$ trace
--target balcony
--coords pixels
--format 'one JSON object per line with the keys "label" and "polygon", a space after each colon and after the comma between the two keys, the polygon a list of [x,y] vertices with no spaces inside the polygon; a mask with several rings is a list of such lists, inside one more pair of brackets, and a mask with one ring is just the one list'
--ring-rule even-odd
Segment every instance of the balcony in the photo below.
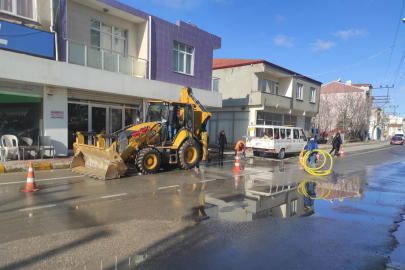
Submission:
{"label": "balcony", "polygon": [[148,78],[148,60],[108,50],[71,40],[67,40],[67,62],[70,63],[84,66],[112,72],[119,73],[142,78]]}
{"label": "balcony", "polygon": [[252,94],[251,100],[251,104],[254,105],[263,105],[267,107],[270,107],[282,109],[291,109],[292,103],[291,104],[292,99],[288,97],[283,96],[269,93],[265,92],[255,91]]}

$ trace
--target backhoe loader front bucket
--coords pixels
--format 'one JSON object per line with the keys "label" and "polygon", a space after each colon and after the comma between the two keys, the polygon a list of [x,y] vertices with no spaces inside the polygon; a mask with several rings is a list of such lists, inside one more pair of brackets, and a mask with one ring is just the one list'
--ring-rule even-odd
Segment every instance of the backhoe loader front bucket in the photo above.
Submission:
{"label": "backhoe loader front bucket", "polygon": [[81,144],[75,143],[74,146],[75,150],[75,154],[70,167],[71,171],[72,171],[98,179],[103,180],[119,178],[125,174],[127,167],[123,161],[120,156],[115,150],[106,148],[99,147],[91,145]]}

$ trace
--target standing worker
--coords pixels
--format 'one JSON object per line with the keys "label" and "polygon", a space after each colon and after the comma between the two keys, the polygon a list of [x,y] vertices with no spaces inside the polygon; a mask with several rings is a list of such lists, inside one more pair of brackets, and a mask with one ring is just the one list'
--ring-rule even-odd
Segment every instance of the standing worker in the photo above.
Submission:
{"label": "standing worker", "polygon": [[176,105],[172,106],[170,106],[169,111],[170,109],[169,116],[169,124],[168,129],[170,141],[172,141],[173,137],[177,134],[178,125],[179,123],[178,110]]}
{"label": "standing worker", "polygon": [[245,158],[246,158],[245,151],[245,145],[244,141],[240,141],[242,140],[238,141],[235,147],[235,158],[238,152],[242,152],[242,153],[244,157]]}
{"label": "standing worker", "polygon": [[340,149],[340,147],[342,143],[341,136],[340,138],[340,133],[337,133],[335,137],[333,138],[332,143],[332,151],[331,149],[330,154],[334,151],[335,151],[334,157],[337,157]]}
{"label": "standing worker", "polygon": [[227,146],[227,141],[226,136],[224,130],[222,130],[219,135],[218,138],[219,155],[219,158],[222,159],[224,158],[224,154],[223,156],[225,145]]}
{"label": "standing worker", "polygon": [[309,132],[307,135],[308,141],[307,146],[306,148],[308,152],[310,152],[309,158],[308,158],[311,164],[314,165],[315,165],[315,160],[317,153],[312,151],[318,149],[318,145],[317,142],[313,136],[312,132]]}

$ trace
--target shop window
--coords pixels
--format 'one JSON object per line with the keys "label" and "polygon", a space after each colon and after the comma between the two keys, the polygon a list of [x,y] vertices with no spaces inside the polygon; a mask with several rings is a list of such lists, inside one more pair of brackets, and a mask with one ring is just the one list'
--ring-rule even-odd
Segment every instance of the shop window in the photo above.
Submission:
{"label": "shop window", "polygon": [[296,199],[297,200],[292,200],[290,204],[290,216],[292,216],[296,215],[297,211],[297,204],[298,200]]}
{"label": "shop window", "polygon": [[86,104],[79,104],[69,103],[68,106],[68,149],[73,149],[73,143],[75,142],[76,138],[76,132],[87,132],[88,130],[88,105]]}
{"label": "shop window", "polygon": [[[37,145],[40,132],[40,119],[42,119],[42,99],[39,97],[24,96],[20,95],[0,93],[0,137],[4,135],[13,135],[19,138],[23,137],[27,137],[33,140],[33,145]],[[24,144],[20,141],[22,146]]]}
{"label": "shop window", "polygon": [[9,13],[12,15],[14,15],[31,19],[34,19],[35,4],[34,0],[0,0],[0,12]]}
{"label": "shop window", "polygon": [[138,124],[138,120],[139,116],[138,110],[129,108],[125,108],[125,126],[131,125],[131,124],[135,126],[136,125]]}

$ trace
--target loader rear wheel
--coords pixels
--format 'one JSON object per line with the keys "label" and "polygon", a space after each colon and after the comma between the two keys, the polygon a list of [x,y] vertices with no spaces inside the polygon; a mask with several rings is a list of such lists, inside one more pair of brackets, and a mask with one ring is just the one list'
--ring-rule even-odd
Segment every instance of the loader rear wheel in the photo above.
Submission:
{"label": "loader rear wheel", "polygon": [[152,148],[145,148],[140,151],[137,157],[136,163],[139,170],[142,174],[153,174],[157,172],[159,170],[161,162],[161,158],[159,152],[156,150]]}
{"label": "loader rear wheel", "polygon": [[190,142],[186,141],[180,146],[179,151],[179,167],[182,169],[186,170],[194,168],[198,163],[201,158],[201,148],[194,140]]}

